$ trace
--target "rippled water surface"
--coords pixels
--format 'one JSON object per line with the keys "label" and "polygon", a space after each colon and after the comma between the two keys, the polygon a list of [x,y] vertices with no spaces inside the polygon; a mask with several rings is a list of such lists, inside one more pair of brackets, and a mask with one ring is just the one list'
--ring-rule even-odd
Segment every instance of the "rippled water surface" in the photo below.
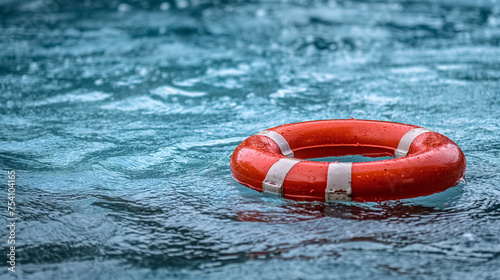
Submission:
{"label": "rippled water surface", "polygon": [[[2,212],[6,224],[7,170],[15,170],[17,212],[16,273],[7,272],[7,227],[1,229],[2,279],[352,279],[498,279],[500,264],[500,4],[496,1],[218,1],[140,1],[118,2],[55,0],[16,1],[0,0],[0,153]],[[453,139],[463,150],[467,158],[466,183],[429,197],[369,204],[297,202],[266,196],[239,185],[231,179],[228,161],[233,149],[245,138],[261,130],[286,123],[350,117],[408,123],[433,129]]]}

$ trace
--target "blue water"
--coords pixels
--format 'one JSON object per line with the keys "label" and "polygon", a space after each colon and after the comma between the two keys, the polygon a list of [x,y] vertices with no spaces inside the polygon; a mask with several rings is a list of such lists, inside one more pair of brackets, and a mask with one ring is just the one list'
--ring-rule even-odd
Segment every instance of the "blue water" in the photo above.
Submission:
{"label": "blue water", "polygon": [[[7,170],[16,171],[16,273],[7,270],[8,230],[4,225],[0,231],[1,279],[498,279],[500,269],[500,3],[496,1],[235,1],[154,1],[0,0],[0,167],[2,223],[7,224]],[[242,140],[259,131],[285,123],[334,118],[374,119],[419,125],[445,134],[461,147],[467,158],[466,183],[429,197],[367,204],[296,202],[262,195],[232,181],[228,161],[233,150]]]}

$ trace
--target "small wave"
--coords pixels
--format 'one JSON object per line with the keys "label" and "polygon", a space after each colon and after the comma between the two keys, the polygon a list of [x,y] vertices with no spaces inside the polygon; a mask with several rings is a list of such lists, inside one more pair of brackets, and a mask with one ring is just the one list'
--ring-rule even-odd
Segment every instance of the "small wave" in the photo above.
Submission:
{"label": "small wave", "polygon": [[201,81],[200,78],[189,78],[191,79],[181,80],[174,80],[173,83],[174,85],[179,86],[189,87],[193,86]]}
{"label": "small wave", "polygon": [[380,106],[387,105],[391,105],[400,103],[403,99],[397,96],[395,97],[376,95],[378,94],[365,94],[355,98],[357,97],[354,98],[355,102],[360,102],[377,105]]}
{"label": "small wave", "polygon": [[102,107],[104,109],[116,110],[125,111],[138,111],[142,110],[151,111],[162,111],[168,108],[165,104],[160,101],[151,98],[147,96],[138,96],[140,97],[135,97],[111,103]]}
{"label": "small wave", "polygon": [[123,156],[111,157],[106,159],[99,162],[99,166],[100,165],[108,170],[119,170],[138,171],[142,171],[147,169],[152,166],[160,164],[173,155],[173,151],[171,147],[168,147],[148,155],[137,155]]}
{"label": "small wave", "polygon": [[175,145],[177,146],[174,147],[181,150],[186,150],[191,148],[200,147],[206,147],[220,145],[234,144],[242,142],[245,138],[246,137],[232,137],[228,138],[220,139],[201,141],[186,142]]}
{"label": "small wave", "polygon": [[233,76],[241,76],[247,74],[249,67],[250,66],[242,64],[237,68],[229,68],[217,69],[209,68],[207,71],[207,75],[210,76],[224,77]]}
{"label": "small wave", "polygon": [[34,162],[35,166],[39,164],[43,167],[58,168],[63,168],[72,166],[84,160],[88,156],[94,153],[102,152],[110,148],[114,147],[114,144],[99,142],[87,142],[51,135],[45,136],[23,141],[6,141],[0,142],[0,152],[11,153],[15,154],[17,158],[21,158],[30,157],[30,162]]}
{"label": "small wave", "polygon": [[298,93],[303,93],[307,91],[307,88],[305,87],[288,87],[286,88],[280,89],[275,92],[271,94],[270,93],[270,98],[275,99],[280,98],[299,97],[300,97],[300,94]]}
{"label": "small wave", "polygon": [[455,70],[465,70],[468,68],[470,68],[465,64],[440,64],[436,66],[436,69],[444,71]]}
{"label": "small wave", "polygon": [[172,87],[168,86],[161,86],[151,91],[153,94],[163,98],[174,95],[189,97],[201,97],[207,95],[207,93],[205,92],[199,92],[187,91]]}
{"label": "small wave", "polygon": [[110,94],[98,91],[94,91],[86,93],[69,93],[48,98],[44,100],[40,101],[34,103],[33,106],[41,106],[60,103],[67,103],[90,102],[95,102],[104,100],[110,97]]}
{"label": "small wave", "polygon": [[428,73],[432,71],[428,68],[424,66],[410,66],[408,67],[399,67],[390,69],[391,72],[397,74],[413,74]]}

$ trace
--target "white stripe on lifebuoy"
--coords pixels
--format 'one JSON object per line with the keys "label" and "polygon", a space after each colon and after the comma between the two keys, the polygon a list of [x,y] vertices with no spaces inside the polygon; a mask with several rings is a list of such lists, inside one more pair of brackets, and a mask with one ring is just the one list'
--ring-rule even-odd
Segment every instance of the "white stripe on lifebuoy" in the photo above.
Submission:
{"label": "white stripe on lifebuoy", "polygon": [[345,201],[350,201],[352,192],[351,188],[351,184],[352,162],[341,162],[339,163],[330,163],[328,167],[327,180],[327,184],[325,192],[325,201],[336,201],[340,200]]}
{"label": "white stripe on lifebuoy", "polygon": [[265,130],[255,134],[265,136],[269,138],[275,142],[277,144],[281,151],[284,156],[293,158],[294,156],[293,152],[290,147],[288,143],[284,137],[278,133],[273,131],[267,130]]}
{"label": "white stripe on lifebuoy", "polygon": [[287,175],[291,168],[302,160],[290,158],[282,158],[272,165],[267,174],[265,179],[262,184],[263,188],[263,192],[267,192],[275,194],[282,196],[283,192],[283,183],[285,179],[286,175]]}
{"label": "white stripe on lifebuoy", "polygon": [[395,151],[395,156],[396,158],[403,157],[407,155],[409,151],[409,149],[413,141],[420,135],[427,132],[431,132],[433,131],[423,128],[416,128],[409,131],[402,137],[396,150]]}

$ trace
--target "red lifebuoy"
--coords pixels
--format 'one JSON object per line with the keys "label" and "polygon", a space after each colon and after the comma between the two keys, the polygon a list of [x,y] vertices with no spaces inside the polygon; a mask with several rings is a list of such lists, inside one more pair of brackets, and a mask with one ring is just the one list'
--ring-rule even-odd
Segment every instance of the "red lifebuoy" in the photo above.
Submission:
{"label": "red lifebuoy", "polygon": [[[443,135],[417,126],[388,122],[349,119],[351,120],[331,120],[313,121],[283,125],[260,132],[244,140],[233,152],[230,162],[231,174],[234,179],[243,185],[255,190],[277,194],[289,199],[330,201],[341,200],[366,201],[378,201],[416,197],[443,191],[458,184],[464,177],[466,166],[466,159],[460,148],[452,141]],[[394,159],[366,162],[347,163],[343,162],[321,162],[304,160],[310,158],[355,155],[354,154],[373,157],[394,156]]]}

